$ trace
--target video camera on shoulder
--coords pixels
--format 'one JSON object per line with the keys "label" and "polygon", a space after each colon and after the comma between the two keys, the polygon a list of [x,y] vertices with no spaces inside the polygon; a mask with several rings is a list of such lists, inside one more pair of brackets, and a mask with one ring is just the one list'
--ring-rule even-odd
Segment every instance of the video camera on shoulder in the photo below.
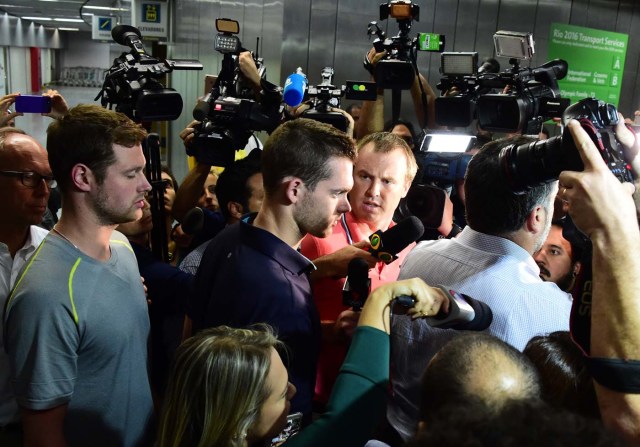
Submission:
{"label": "video camera on shoulder", "polygon": [[[427,33],[419,33],[417,37],[411,38],[409,34],[413,21],[419,21],[420,7],[410,1],[394,0],[380,5],[379,21],[387,20],[389,17],[397,19],[399,33],[395,36],[387,38],[386,33],[379,27],[377,21],[369,22],[367,34],[376,36],[373,45],[377,52],[386,51],[386,55],[376,65],[373,74],[379,88],[405,90],[411,88],[416,75],[416,54],[417,50],[426,51],[435,51],[440,52],[444,50],[445,39],[443,35]],[[364,65],[368,71],[372,71],[371,62],[365,57]]]}
{"label": "video camera on shoulder", "polygon": [[266,70],[262,59],[256,54],[252,55],[261,79],[260,83],[261,89],[257,99],[253,88],[241,72],[239,66],[239,54],[245,51],[238,37],[239,25],[238,21],[227,19],[216,19],[216,28],[219,33],[215,39],[215,50],[223,54],[222,68],[210,92],[205,99],[194,108],[193,117],[202,123],[195,129],[193,142],[187,149],[187,153],[208,164],[218,166],[227,166],[235,160],[235,151],[244,148],[254,131],[263,131],[272,132],[280,123],[281,88],[266,80]]}
{"label": "video camera on shoulder", "polygon": [[441,71],[443,75],[437,87],[445,96],[436,99],[436,122],[441,125],[456,127],[467,127],[474,119],[478,119],[478,126],[484,130],[509,133],[538,134],[545,120],[562,116],[563,111],[569,104],[569,100],[561,98],[558,81],[566,76],[568,68],[567,62],[560,59],[553,60],[535,68],[520,68],[521,61],[530,60],[534,52],[534,43],[532,34],[506,31],[498,31],[494,36],[494,44],[497,56],[508,57],[511,68],[501,72],[498,63],[486,63],[478,70],[477,53],[443,53],[441,57]]}
{"label": "video camera on shoulder", "polygon": [[196,60],[160,60],[148,55],[142,43],[142,37],[140,32],[137,28],[127,25],[119,25],[112,29],[112,37],[117,43],[130,47],[131,51],[116,58],[112,66],[107,73],[101,90],[94,100],[100,99],[102,106],[111,108],[115,105],[115,111],[123,113],[133,120],[140,121],[164,121],[177,119],[182,112],[183,102],[179,93],[173,89],[164,87],[158,79],[175,70],[203,70],[202,64]]}
{"label": "video camera on shoulder", "polygon": [[[556,180],[562,170],[582,171],[584,166],[569,129],[565,126],[563,134],[549,139],[521,145],[511,145],[502,149],[500,157],[503,170],[512,190],[517,193],[523,193],[536,186]],[[565,125],[572,119],[577,120],[595,144],[611,172],[622,182],[633,182],[631,171],[623,155],[623,149],[615,135],[614,127],[618,124],[618,114],[615,106],[593,98],[586,98],[566,108],[562,117]]]}

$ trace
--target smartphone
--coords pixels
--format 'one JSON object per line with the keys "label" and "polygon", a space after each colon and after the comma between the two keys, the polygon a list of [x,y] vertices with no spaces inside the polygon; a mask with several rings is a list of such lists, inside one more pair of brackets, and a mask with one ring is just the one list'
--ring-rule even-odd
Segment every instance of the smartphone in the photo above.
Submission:
{"label": "smartphone", "polygon": [[31,95],[21,95],[16,97],[15,102],[15,106],[16,112],[27,113],[47,113],[51,112],[51,97],[47,96]]}
{"label": "smartphone", "polygon": [[271,447],[276,447],[281,445],[291,437],[298,433],[301,429],[302,417],[302,413],[298,412],[299,413],[294,413],[287,416],[287,424],[283,431],[276,437],[272,439],[271,443]]}

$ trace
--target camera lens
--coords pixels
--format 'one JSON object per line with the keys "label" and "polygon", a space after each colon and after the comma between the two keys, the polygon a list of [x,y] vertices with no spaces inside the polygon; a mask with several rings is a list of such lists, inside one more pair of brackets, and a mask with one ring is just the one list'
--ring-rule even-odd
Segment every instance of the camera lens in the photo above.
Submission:
{"label": "camera lens", "polygon": [[547,140],[530,142],[520,145],[510,145],[501,150],[500,157],[503,171],[513,192],[522,194],[531,188],[548,182],[557,179],[560,172],[565,169],[564,160],[564,151],[562,145],[562,137],[554,137]]}

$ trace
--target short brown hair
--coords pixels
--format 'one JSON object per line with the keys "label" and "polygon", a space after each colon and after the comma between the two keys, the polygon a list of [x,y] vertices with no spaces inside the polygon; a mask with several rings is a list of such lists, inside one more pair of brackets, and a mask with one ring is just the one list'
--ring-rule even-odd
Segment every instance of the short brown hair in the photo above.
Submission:
{"label": "short brown hair", "polygon": [[359,152],[366,144],[373,143],[373,151],[379,153],[388,153],[396,149],[401,149],[404,153],[406,158],[407,166],[406,180],[411,183],[417,174],[418,166],[415,157],[411,149],[404,139],[395,134],[388,132],[377,132],[368,135],[359,140],[357,146]]}
{"label": "short brown hair", "polygon": [[329,178],[331,173],[327,162],[333,157],[345,157],[352,161],[356,158],[354,142],[344,133],[327,124],[304,118],[299,118],[280,125],[271,135],[265,145],[261,161],[265,194],[270,195],[274,193],[284,178],[291,176],[300,178],[311,191],[319,182]]}
{"label": "short brown hair", "polygon": [[112,111],[93,104],[84,104],[72,108],[62,119],[54,121],[47,130],[47,149],[49,153],[49,162],[54,175],[63,192],[67,189],[70,182],[70,172],[74,165],[81,163],[90,168],[99,184],[104,181],[107,167],[115,162],[114,144],[130,147],[140,143],[145,138],[147,133],[140,125],[135,123],[124,114]]}

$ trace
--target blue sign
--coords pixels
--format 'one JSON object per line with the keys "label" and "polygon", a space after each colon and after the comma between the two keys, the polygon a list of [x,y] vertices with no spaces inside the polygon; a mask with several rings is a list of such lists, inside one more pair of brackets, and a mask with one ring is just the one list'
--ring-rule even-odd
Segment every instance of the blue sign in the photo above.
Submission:
{"label": "blue sign", "polygon": [[98,26],[100,31],[111,31],[112,27],[112,18],[99,18],[98,21]]}
{"label": "blue sign", "polygon": [[142,3],[142,21],[149,23],[160,23],[161,19],[160,9],[160,5],[156,3]]}

